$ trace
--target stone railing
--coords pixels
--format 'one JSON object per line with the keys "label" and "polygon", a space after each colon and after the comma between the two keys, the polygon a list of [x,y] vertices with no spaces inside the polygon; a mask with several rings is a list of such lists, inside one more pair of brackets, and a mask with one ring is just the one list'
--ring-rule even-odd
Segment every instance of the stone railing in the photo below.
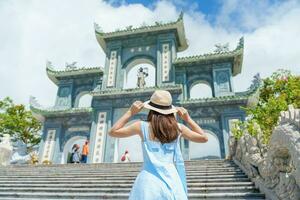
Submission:
{"label": "stone railing", "polygon": [[233,137],[231,137],[229,142],[230,154],[229,158],[231,159],[243,169],[261,191],[266,194],[267,199],[278,200],[300,200],[300,109],[295,109],[290,105],[288,111],[281,112],[278,124],[273,131],[268,145],[264,145],[262,142],[262,135],[258,126],[258,134],[254,137],[245,131],[243,136],[238,140]]}

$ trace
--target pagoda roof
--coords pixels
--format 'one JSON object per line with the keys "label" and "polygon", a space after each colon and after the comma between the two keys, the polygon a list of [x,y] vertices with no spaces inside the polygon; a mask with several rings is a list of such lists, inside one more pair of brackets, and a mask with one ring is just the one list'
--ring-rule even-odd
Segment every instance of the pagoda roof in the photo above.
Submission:
{"label": "pagoda roof", "polygon": [[134,35],[143,33],[158,32],[162,32],[168,30],[175,30],[178,44],[178,52],[183,51],[188,48],[188,43],[185,34],[183,19],[183,13],[181,13],[179,17],[176,21],[165,23],[156,22],[155,25],[148,25],[135,28],[132,28],[132,26],[129,26],[128,28],[111,32],[103,32],[99,26],[99,25],[95,23],[95,32],[97,40],[100,45],[105,52],[106,50],[106,43],[107,39],[111,39],[115,38],[126,37],[130,35]]}
{"label": "pagoda roof", "polygon": [[228,61],[228,60],[233,62],[233,67],[232,72],[233,76],[234,76],[240,73],[241,71],[243,59],[244,43],[244,37],[240,38],[239,42],[237,46],[234,50],[217,53],[211,53],[198,55],[183,57],[176,58],[174,62],[173,63],[175,67],[183,67],[188,65],[189,64],[215,63],[217,62]]}
{"label": "pagoda roof", "polygon": [[30,99],[30,110],[41,119],[41,118],[55,116],[66,116],[71,115],[84,114],[84,113],[88,114],[92,112],[92,108],[91,107],[73,108],[59,108],[53,107],[47,108],[43,107],[37,102],[36,98],[31,96]]}
{"label": "pagoda roof", "polygon": [[46,67],[47,77],[48,75],[49,79],[57,85],[61,79],[64,79],[73,77],[77,77],[85,75],[99,75],[103,74],[104,69],[101,67],[87,67],[77,68],[77,67],[72,69],[56,70],[53,67],[50,62],[47,62]]}

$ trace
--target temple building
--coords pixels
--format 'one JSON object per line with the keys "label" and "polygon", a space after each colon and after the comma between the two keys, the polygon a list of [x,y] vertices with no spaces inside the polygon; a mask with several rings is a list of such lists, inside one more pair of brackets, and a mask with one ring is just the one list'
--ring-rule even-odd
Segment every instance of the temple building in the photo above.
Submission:
{"label": "temple building", "polygon": [[[186,107],[192,117],[208,134],[209,141],[203,144],[194,143],[181,138],[181,146],[185,160],[196,159],[225,158],[228,154],[228,140],[233,121],[244,120],[245,112],[239,107],[248,105],[256,94],[259,84],[258,77],[246,92],[234,92],[232,78],[241,73],[242,68],[244,44],[243,37],[238,43],[235,49],[221,48],[212,53],[178,58],[176,54],[189,48],[185,33],[182,13],[176,21],[168,23],[156,23],[150,26],[143,26],[138,28],[128,27],[124,30],[106,33],[100,30],[99,25],[95,25],[95,34],[98,42],[106,56],[104,67],[78,68],[75,63],[67,65],[65,70],[59,71],[49,62],[47,62],[46,71],[49,78],[58,87],[55,105],[49,109],[38,104],[37,100],[32,96],[30,103],[31,110],[43,123],[43,129],[42,140],[39,147],[40,161],[48,160],[54,163],[68,163],[68,156],[74,143],[82,145],[87,138],[90,142],[90,152],[88,156],[88,163],[113,162],[119,162],[122,153],[127,149],[133,161],[141,161],[142,153],[139,136],[118,139],[110,137],[107,133],[109,129],[130,106],[136,100],[147,101],[153,92],[158,89],[168,90],[172,95],[174,105]],[[148,110],[144,110],[135,116],[134,120],[141,119],[146,120]]]}

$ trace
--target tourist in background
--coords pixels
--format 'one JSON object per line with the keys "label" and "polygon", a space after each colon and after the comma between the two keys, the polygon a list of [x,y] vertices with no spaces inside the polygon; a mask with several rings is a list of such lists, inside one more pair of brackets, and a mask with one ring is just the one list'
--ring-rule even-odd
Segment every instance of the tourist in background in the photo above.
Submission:
{"label": "tourist in background", "polygon": [[87,163],[87,159],[89,152],[89,148],[88,144],[89,146],[89,142],[90,141],[86,140],[85,143],[82,148],[82,153],[81,160],[82,158],[82,163]]}
{"label": "tourist in background", "polygon": [[80,151],[79,153],[80,146],[78,144],[74,144],[72,148],[72,163],[80,163]]}
{"label": "tourist in background", "polygon": [[[109,136],[122,138],[135,135],[139,135],[142,140],[143,156],[144,162],[142,171],[139,174],[135,181],[129,197],[130,200],[156,200],[160,199],[179,200],[187,200],[187,189],[185,169],[180,147],[180,138],[181,136],[188,140],[200,143],[207,142],[208,138],[206,134],[190,116],[186,109],[182,107],[175,108],[172,104],[172,99],[171,94],[167,91],[157,89],[151,97],[149,101],[143,103],[139,101],[134,102],[129,110],[114,124],[109,132]],[[147,121],[136,121],[130,125],[125,127],[125,124],[135,115],[140,112],[144,108],[149,109]],[[191,128],[178,123],[175,117],[175,113],[178,113],[179,117]]]}
{"label": "tourist in background", "polygon": [[128,150],[127,149],[123,155],[122,154],[121,161],[124,162],[131,162]]}

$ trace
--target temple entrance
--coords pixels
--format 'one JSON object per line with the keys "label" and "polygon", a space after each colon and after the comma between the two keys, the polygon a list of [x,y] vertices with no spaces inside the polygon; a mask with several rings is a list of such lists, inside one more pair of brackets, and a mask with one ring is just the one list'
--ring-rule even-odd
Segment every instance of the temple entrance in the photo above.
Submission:
{"label": "temple entrance", "polygon": [[206,130],[205,131],[208,136],[208,142],[204,143],[197,143],[189,141],[189,158],[190,160],[209,159],[219,159],[221,158],[220,143],[218,138],[213,132]]}
{"label": "temple entrance", "polygon": [[69,158],[72,151],[72,148],[74,144],[78,144],[80,147],[79,153],[80,152],[81,154],[82,150],[82,147],[87,139],[86,137],[82,136],[75,136],[71,138],[65,143],[62,157],[61,164],[64,164],[69,163]]}

